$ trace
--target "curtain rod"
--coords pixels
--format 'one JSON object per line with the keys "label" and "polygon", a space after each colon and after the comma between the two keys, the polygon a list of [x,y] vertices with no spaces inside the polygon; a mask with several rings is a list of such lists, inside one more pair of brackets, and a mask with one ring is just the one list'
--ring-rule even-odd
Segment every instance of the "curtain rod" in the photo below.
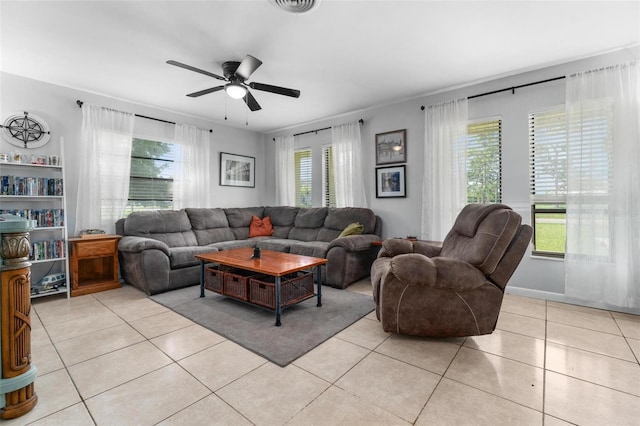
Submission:
{"label": "curtain rod", "polygon": [[[320,131],[328,130],[332,128],[331,126],[323,128],[308,131],[297,133],[292,136],[295,136],[293,137],[298,136],[311,133],[316,133]],[[360,125],[363,125],[364,124],[364,120],[363,119],[359,119],[358,121]],[[275,137],[274,136],[273,141],[275,141]]]}
{"label": "curtain rod", "polygon": [[[141,115],[139,114],[133,114],[137,117],[161,122],[169,124],[177,124],[174,122],[165,120],[157,118]],[[80,100],[77,100],[76,103],[81,109],[82,107],[84,102]],[[209,129],[209,132],[212,133],[212,129]]]}
{"label": "curtain rod", "polygon": [[[518,89],[530,86],[541,84],[558,80],[565,79],[565,76],[556,77],[548,79],[534,82],[511,87],[497,90],[474,95],[467,97],[467,99],[472,99],[476,98],[490,95],[507,91],[511,91],[514,95],[516,89]],[[423,104],[420,108],[422,110],[426,109]]]}

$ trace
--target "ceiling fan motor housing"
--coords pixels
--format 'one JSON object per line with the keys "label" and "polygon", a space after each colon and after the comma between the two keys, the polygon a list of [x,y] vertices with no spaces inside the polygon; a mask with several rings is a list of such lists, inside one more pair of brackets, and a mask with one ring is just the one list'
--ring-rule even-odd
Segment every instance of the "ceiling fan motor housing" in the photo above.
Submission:
{"label": "ceiling fan motor housing", "polygon": [[224,77],[231,81],[238,80],[242,80],[240,77],[235,75],[235,73],[240,64],[240,62],[234,61],[227,61],[222,64],[222,68]]}

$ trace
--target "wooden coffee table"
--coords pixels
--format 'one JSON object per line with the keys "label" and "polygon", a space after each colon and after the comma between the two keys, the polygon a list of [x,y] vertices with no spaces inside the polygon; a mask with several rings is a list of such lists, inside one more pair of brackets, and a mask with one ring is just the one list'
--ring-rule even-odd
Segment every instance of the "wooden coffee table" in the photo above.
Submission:
{"label": "wooden coffee table", "polygon": [[195,257],[200,260],[201,267],[200,276],[200,297],[205,297],[204,289],[205,263],[215,263],[272,276],[275,278],[276,305],[276,326],[281,326],[281,277],[296,272],[316,268],[317,293],[317,307],[322,306],[321,295],[321,265],[326,264],[327,259],[266,250],[261,250],[261,258],[253,258],[254,249],[247,247],[197,255]]}

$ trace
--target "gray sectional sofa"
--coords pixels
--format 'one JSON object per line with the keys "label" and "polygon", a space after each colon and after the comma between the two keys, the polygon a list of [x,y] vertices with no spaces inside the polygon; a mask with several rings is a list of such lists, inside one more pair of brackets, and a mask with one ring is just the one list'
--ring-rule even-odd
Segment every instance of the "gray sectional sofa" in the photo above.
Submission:
{"label": "gray sectional sofa", "polygon": [[[180,210],[163,210],[136,212],[116,222],[116,232],[123,236],[118,245],[121,274],[124,280],[150,295],[199,283],[199,262],[194,256],[198,254],[241,247],[259,247],[263,250],[272,250],[317,257],[327,258],[328,262],[322,269],[323,284],[338,288],[344,288],[356,281],[369,275],[371,266],[377,254],[377,248],[372,246],[372,242],[380,239],[382,222],[371,210],[364,208],[303,208],[282,206],[266,207],[227,208],[188,208]],[[274,231],[272,236],[248,238],[251,220],[254,215],[260,218],[270,217]],[[362,234],[337,238],[346,226],[357,222],[365,226]]]}

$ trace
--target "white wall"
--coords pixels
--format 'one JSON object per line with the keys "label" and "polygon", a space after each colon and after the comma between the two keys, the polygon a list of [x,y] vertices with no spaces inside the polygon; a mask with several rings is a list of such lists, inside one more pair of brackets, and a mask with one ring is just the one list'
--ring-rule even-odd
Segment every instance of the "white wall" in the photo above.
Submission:
{"label": "white wall", "polygon": [[[64,154],[62,160],[65,167],[67,196],[67,223],[70,234],[74,231],[77,202],[79,153],[82,112],[76,103],[78,99],[88,103],[179,123],[195,125],[199,127],[213,130],[211,138],[213,146],[211,150],[211,189],[214,205],[218,207],[238,207],[264,205],[269,199],[265,197],[266,188],[265,177],[264,146],[262,134],[229,127],[215,123],[81,91],[42,82],[6,73],[0,73],[1,96],[0,105],[0,115],[2,119],[15,112],[27,111],[46,119],[51,129],[52,139],[45,147],[26,150],[17,148],[4,140],[0,140],[0,152],[22,151],[30,156],[34,153],[47,155],[58,154],[60,147],[60,137],[64,138]],[[219,152],[226,152],[256,157],[255,188],[219,186]],[[146,119],[135,117],[135,134],[172,138],[173,126]]]}
{"label": "white wall", "polygon": [[[383,238],[420,235],[424,144],[424,113],[420,107],[501,89],[571,74],[640,58],[640,49],[633,48],[494,80],[386,106],[372,108],[288,129],[279,130],[265,135],[267,165],[274,162],[273,137],[312,130],[363,118],[365,122],[362,128],[363,152],[364,160],[363,165],[369,206],[383,219]],[[510,91],[469,100],[469,120],[499,116],[502,120],[502,185],[503,203],[511,206],[522,215],[524,223],[530,223],[528,152],[528,113],[564,104],[565,79],[518,89],[512,95]],[[399,129],[407,129],[407,198],[375,199],[375,134]],[[512,292],[558,300],[563,300],[564,288],[564,263],[560,260],[534,257],[527,253],[507,288]],[[266,180],[274,182],[275,177],[272,168],[267,168]],[[273,197],[274,193],[270,191],[268,196]]]}

